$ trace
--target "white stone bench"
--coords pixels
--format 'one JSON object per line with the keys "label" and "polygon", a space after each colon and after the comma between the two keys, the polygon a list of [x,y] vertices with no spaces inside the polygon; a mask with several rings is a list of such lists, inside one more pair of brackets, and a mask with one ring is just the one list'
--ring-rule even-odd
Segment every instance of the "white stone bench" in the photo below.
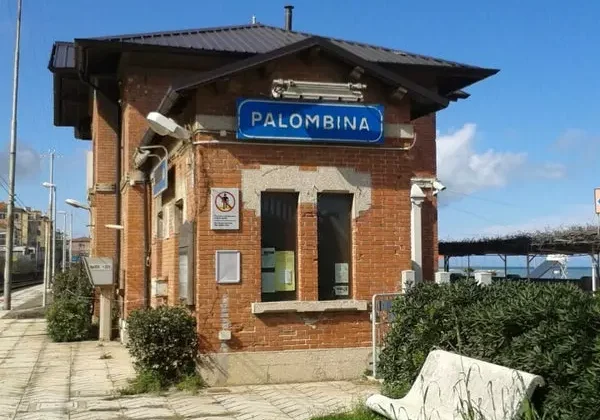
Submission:
{"label": "white stone bench", "polygon": [[370,409],[392,420],[456,420],[471,419],[471,417],[463,417],[461,413],[466,413],[470,405],[478,413],[473,419],[478,420],[515,420],[523,408],[523,402],[532,395],[536,387],[544,384],[543,377],[440,350],[430,352],[414,384],[406,396],[401,399],[392,399],[376,394],[369,397],[366,404]]}

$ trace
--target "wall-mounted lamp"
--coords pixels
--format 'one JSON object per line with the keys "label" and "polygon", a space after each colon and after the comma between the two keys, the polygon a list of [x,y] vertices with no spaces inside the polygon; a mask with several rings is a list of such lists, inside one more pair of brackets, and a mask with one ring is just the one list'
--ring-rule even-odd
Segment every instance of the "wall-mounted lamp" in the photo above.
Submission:
{"label": "wall-mounted lamp", "polygon": [[364,84],[356,83],[332,83],[303,81],[276,79],[272,83],[272,97],[277,98],[320,100],[335,101],[358,102],[363,101],[363,91],[368,87]]}
{"label": "wall-mounted lamp", "polygon": [[191,133],[186,129],[178,124],[172,119],[165,116],[157,112],[150,112],[146,118],[148,122],[151,129],[156,133],[162,136],[170,136],[182,140],[186,140],[191,137]]}

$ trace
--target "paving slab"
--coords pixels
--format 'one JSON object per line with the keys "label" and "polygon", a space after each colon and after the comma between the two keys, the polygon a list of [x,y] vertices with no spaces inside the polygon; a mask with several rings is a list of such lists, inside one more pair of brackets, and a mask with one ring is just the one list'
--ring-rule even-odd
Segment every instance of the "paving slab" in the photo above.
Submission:
{"label": "paving slab", "polygon": [[127,349],[118,342],[100,343],[96,341],[73,343],[51,343],[45,332],[46,325],[44,319],[4,317],[0,321],[0,420],[50,420],[54,419],[87,420],[137,419],[166,420],[184,419],[189,420],[309,420],[312,416],[326,414],[348,408],[377,390],[375,385],[345,381],[208,388],[194,395],[183,392],[168,392],[162,395],[119,396],[118,389],[126,386],[135,373]]}

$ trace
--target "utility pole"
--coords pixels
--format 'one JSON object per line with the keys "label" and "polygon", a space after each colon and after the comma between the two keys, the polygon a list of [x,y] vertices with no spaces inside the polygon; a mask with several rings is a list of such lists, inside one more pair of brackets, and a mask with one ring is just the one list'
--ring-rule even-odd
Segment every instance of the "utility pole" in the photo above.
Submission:
{"label": "utility pole", "polygon": [[11,295],[13,255],[14,219],[15,185],[15,174],[17,139],[17,115],[19,68],[21,16],[22,0],[17,0],[17,11],[16,34],[14,58],[12,111],[9,165],[9,193],[7,211],[6,258],[5,256],[4,289],[4,310],[11,310]]}
{"label": "utility pole", "polygon": [[67,212],[65,211],[60,211],[59,213],[63,215],[64,223],[63,222],[62,243],[62,270],[63,274],[66,270],[66,243],[67,221]]}
{"label": "utility pole", "polygon": [[70,216],[69,237],[69,268],[71,268],[72,263],[73,259],[72,255],[73,251],[73,246],[72,242],[73,238],[73,211],[70,211]]}
{"label": "utility pole", "polygon": [[50,273],[50,212],[48,211],[46,219],[44,225],[45,225],[44,246],[44,267],[43,288],[44,286],[43,295],[43,299],[42,306],[46,308],[47,302],[47,291],[48,281]]}

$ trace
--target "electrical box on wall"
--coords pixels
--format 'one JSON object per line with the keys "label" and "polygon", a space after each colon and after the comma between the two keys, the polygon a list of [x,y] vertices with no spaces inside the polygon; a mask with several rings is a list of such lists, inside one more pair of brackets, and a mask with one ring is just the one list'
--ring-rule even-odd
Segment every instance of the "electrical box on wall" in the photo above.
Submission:
{"label": "electrical box on wall", "polygon": [[152,297],[167,297],[168,293],[168,288],[167,281],[163,279],[157,278],[153,278],[151,281],[151,293]]}

